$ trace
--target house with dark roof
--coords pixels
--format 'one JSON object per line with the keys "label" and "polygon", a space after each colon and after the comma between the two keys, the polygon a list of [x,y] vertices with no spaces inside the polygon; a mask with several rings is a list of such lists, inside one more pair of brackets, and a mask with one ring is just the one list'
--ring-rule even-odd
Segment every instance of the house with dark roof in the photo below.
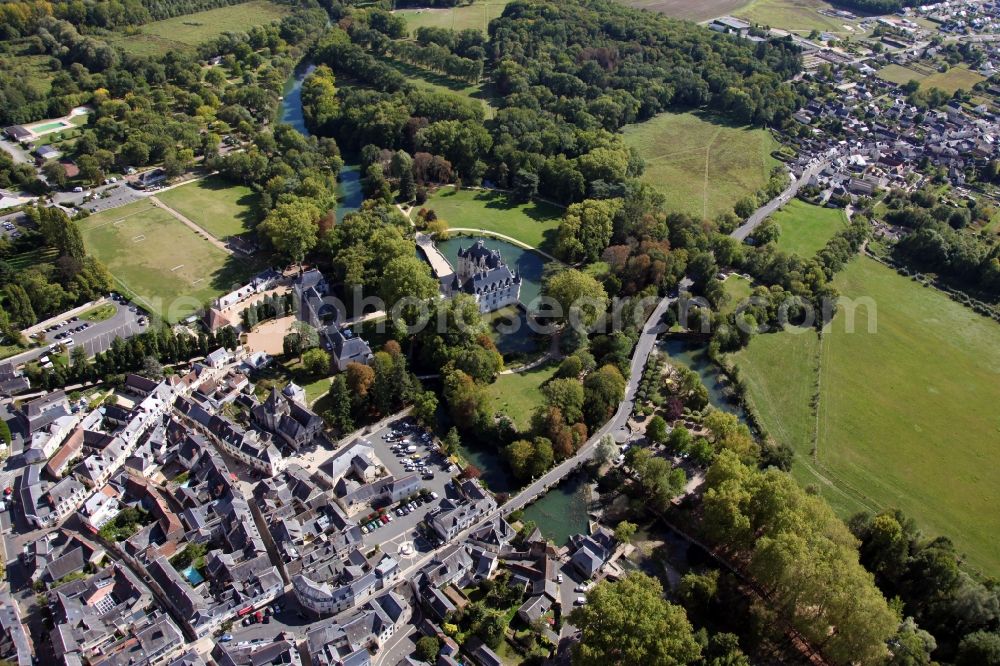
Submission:
{"label": "house with dark roof", "polygon": [[483,239],[479,239],[469,248],[460,247],[458,254],[458,269],[454,276],[450,289],[451,294],[464,292],[473,297],[482,313],[491,312],[518,303],[522,278],[505,263],[499,250],[487,248]]}
{"label": "house with dark roof", "polygon": [[18,606],[8,593],[1,593],[0,598],[0,657],[9,663],[19,666],[30,666],[34,663],[33,654],[34,650],[29,633],[22,622]]}
{"label": "house with dark roof", "polygon": [[23,126],[19,125],[12,125],[14,126],[9,126],[4,129],[4,134],[9,138],[17,142],[25,142],[31,140],[34,135],[32,132]]}
{"label": "house with dark roof", "polygon": [[310,444],[323,428],[323,420],[303,404],[288,395],[273,388],[265,401],[251,408],[251,417],[256,425],[277,436],[294,450]]}

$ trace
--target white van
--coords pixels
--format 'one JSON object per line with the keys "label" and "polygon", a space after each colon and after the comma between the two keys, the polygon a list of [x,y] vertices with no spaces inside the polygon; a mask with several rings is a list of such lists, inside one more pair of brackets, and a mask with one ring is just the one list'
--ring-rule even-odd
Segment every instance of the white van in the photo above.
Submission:
{"label": "white van", "polygon": [[406,447],[406,452],[411,454],[416,452],[418,448],[414,445],[410,445]]}

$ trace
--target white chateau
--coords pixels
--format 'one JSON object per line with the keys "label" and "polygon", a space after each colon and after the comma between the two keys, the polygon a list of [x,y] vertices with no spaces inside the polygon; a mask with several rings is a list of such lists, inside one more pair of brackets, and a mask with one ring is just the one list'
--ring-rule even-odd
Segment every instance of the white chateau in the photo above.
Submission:
{"label": "white chateau", "polygon": [[460,248],[458,254],[458,267],[451,286],[452,293],[465,292],[474,297],[482,313],[491,312],[518,303],[522,278],[506,265],[499,251],[487,248],[481,238],[468,248]]}

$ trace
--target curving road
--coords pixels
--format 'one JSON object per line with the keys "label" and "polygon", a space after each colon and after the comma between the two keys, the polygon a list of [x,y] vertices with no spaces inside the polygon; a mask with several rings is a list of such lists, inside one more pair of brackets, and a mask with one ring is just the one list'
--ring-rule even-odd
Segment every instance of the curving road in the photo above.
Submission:
{"label": "curving road", "polygon": [[768,217],[785,204],[795,197],[799,189],[807,183],[812,176],[820,172],[828,166],[830,160],[821,160],[805,169],[799,178],[792,181],[788,187],[779,195],[754,211],[746,221],[729,235],[739,240],[743,241]]}

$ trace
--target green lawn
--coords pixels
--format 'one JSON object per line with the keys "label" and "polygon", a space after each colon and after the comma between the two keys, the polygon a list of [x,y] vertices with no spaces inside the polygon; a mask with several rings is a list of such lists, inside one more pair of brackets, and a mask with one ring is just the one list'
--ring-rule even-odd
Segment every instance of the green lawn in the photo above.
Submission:
{"label": "green lawn", "polygon": [[104,321],[111,318],[117,313],[118,307],[112,303],[106,303],[96,307],[80,315],[80,319],[87,321],[96,322]]}
{"label": "green lawn", "polygon": [[123,289],[136,295],[145,306],[171,322],[176,322],[195,311],[206,302],[228,291],[253,274],[256,268],[252,262],[231,256],[199,236],[167,212],[143,200],[132,204],[93,215],[80,221],[79,225],[88,251],[105,264]]}
{"label": "green lawn", "polygon": [[739,275],[733,274],[726,278],[723,284],[724,289],[727,296],[727,300],[722,310],[723,313],[731,312],[743,302],[750,297],[752,290],[752,283],[748,280]]}
{"label": "green lawn", "polygon": [[745,5],[745,0],[625,0],[624,4],[632,7],[661,13],[671,17],[698,22],[709,20],[727,14]]}
{"label": "green lawn", "polygon": [[489,393],[493,400],[493,409],[497,411],[502,410],[513,419],[519,430],[526,430],[530,425],[531,416],[537,407],[545,403],[540,388],[543,384],[552,378],[558,368],[558,364],[551,363],[525,372],[498,376],[497,381],[487,387]]}
{"label": "green lawn", "polygon": [[813,30],[837,33],[842,36],[847,35],[859,37],[866,33],[853,22],[821,14],[819,10],[832,8],[831,4],[818,0],[752,0],[742,8],[733,11],[731,15],[764,25],[806,35]]}
{"label": "green lawn", "polygon": [[423,208],[433,209],[439,218],[445,220],[451,228],[466,228],[490,231],[510,236],[530,246],[549,250],[554,243],[557,227],[563,211],[555,205],[537,201],[523,203],[515,201],[507,195],[499,192],[465,189],[457,191],[452,187],[446,187],[438,190],[429,197]]}
{"label": "green lawn", "polygon": [[217,238],[221,239],[246,232],[251,229],[257,218],[257,208],[259,196],[248,187],[230,184],[221,178],[212,176],[180,187],[167,190],[157,195],[159,200],[197,224]]}
{"label": "green lawn", "polygon": [[[815,336],[761,335],[735,357],[768,431],[797,450],[794,473],[802,482],[815,484],[843,517],[859,510],[898,507],[914,518],[926,534],[950,536],[972,565],[993,576],[1000,572],[1000,513],[995,510],[1000,494],[1000,477],[995,472],[1000,461],[1000,409],[1000,326],[959,305],[934,289],[923,287],[868,258],[856,258],[835,278],[834,285],[842,295],[839,314],[824,334],[821,346],[817,460],[810,460],[812,416],[808,407],[814,388]],[[877,332],[869,334],[866,308],[856,307],[854,332],[849,332],[844,307],[865,297],[875,304]]]}
{"label": "green lawn", "polygon": [[793,474],[803,485],[815,484],[827,500],[837,507],[840,497],[835,488],[826,487],[811,470],[810,460],[815,422],[810,402],[815,391],[817,354],[819,342],[818,334],[808,329],[790,329],[786,331],[755,336],[747,347],[729,356],[729,360],[737,365],[746,384],[749,400],[755,407],[765,429],[775,441],[788,445],[795,451]]}
{"label": "green lawn", "polygon": [[846,226],[846,215],[842,210],[817,206],[795,199],[790,202],[772,216],[773,220],[779,224],[781,232],[776,245],[780,250],[806,258],[810,258],[823,248],[827,241]]}
{"label": "green lawn", "polygon": [[880,78],[891,83],[902,85],[907,83],[911,80],[922,81],[926,75],[904,66],[896,64],[890,64],[877,71],[876,75]]}
{"label": "green lawn", "polygon": [[416,29],[420,27],[437,27],[448,28],[458,31],[471,28],[481,29],[485,35],[489,21],[501,15],[507,3],[503,1],[479,1],[471,4],[450,8],[427,8],[398,10],[394,13],[403,16],[411,33],[415,33]]}
{"label": "green lawn", "polygon": [[254,26],[266,24],[288,15],[291,11],[289,6],[276,4],[263,0],[252,0],[240,4],[212,9],[145,24],[136,29],[135,34],[120,31],[106,38],[110,43],[124,48],[128,53],[141,56],[161,55],[170,50],[176,50],[193,52],[197,45],[228,32],[245,32]]}
{"label": "green lawn", "polygon": [[625,143],[639,151],[646,163],[643,179],[661,191],[666,196],[669,209],[709,219],[731,209],[740,198],[761,188],[767,183],[772,167],[779,163],[769,154],[779,146],[766,130],[737,127],[714,122],[705,114],[685,113],[681,114],[663,113],[643,123],[627,126],[624,130]]}

